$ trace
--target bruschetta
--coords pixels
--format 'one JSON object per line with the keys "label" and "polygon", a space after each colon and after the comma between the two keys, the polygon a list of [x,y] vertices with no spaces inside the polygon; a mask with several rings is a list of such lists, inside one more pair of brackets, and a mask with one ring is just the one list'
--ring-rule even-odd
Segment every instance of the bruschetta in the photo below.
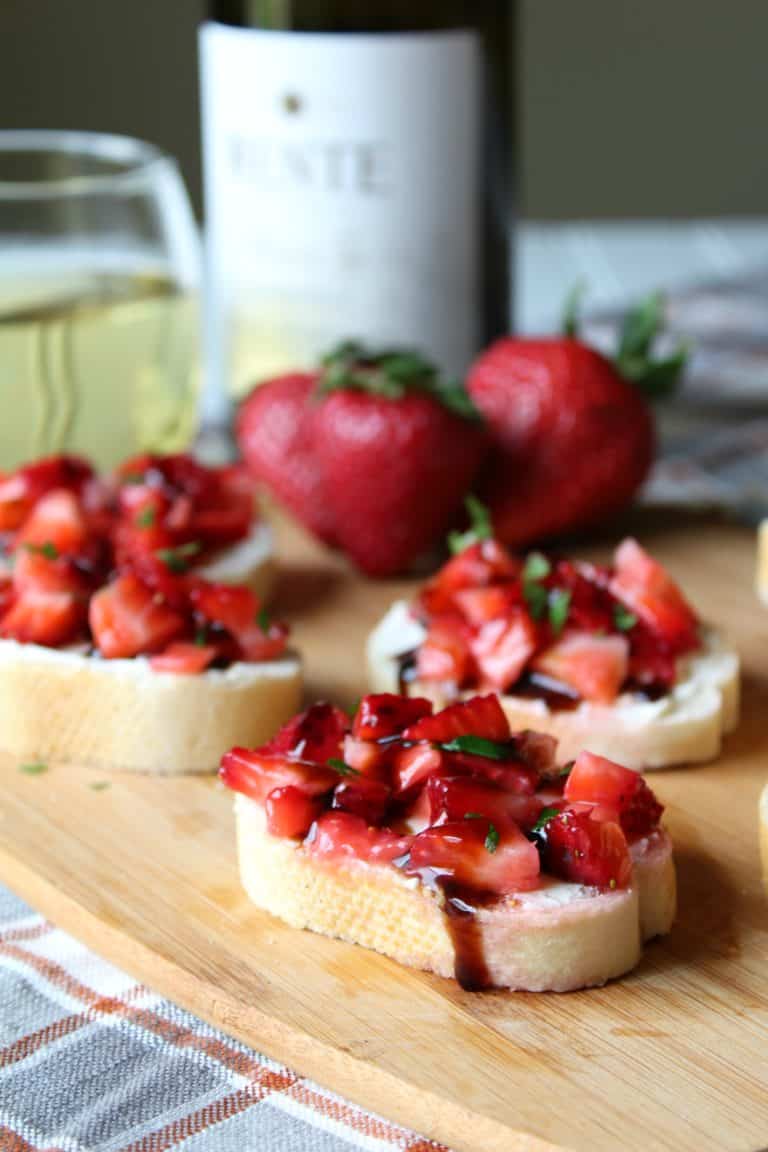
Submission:
{"label": "bruschetta", "polygon": [[234,791],[240,877],[254,904],[292,924],[374,949],[404,964],[456,979],[467,989],[493,987],[533,991],[565,991],[602,984],[631,970],[640,960],[643,942],[668,931],[675,913],[675,875],[671,843],[659,821],[663,809],[641,775],[588,752],[566,769],[557,767],[553,737],[529,732],[514,734],[495,694],[455,703],[436,713],[428,699],[379,694],[364,697],[353,720],[329,704],[318,704],[291,721],[260,749],[234,748],[222,757],[221,780]]}
{"label": "bruschetta", "polygon": [[701,622],[670,574],[632,538],[618,546],[611,565],[599,565],[533,553],[518,559],[493,539],[472,537],[411,602],[397,601],[372,632],[366,647],[370,686],[377,691],[398,691],[430,698],[439,706],[479,691],[497,691],[513,729],[531,728],[554,735],[566,762],[584,748],[639,770],[707,760],[718,756],[723,735],[736,726],[739,709],[739,659],[721,633]]}
{"label": "bruschetta", "polygon": [[[300,663],[287,647],[287,627],[270,619],[252,586],[216,583],[202,577],[199,558],[223,564],[222,543],[235,538],[235,505],[228,497],[217,498],[231,483],[217,475],[204,501],[197,490],[184,494],[194,478],[206,484],[211,472],[177,456],[119,476],[116,489],[107,490],[84,463],[64,458],[31,466],[0,484],[0,513],[3,517],[5,566],[0,576],[0,747],[20,760],[75,761],[104,768],[167,772],[215,771],[223,742],[263,738],[298,708],[301,692]],[[168,479],[168,468],[184,469],[185,480]],[[238,531],[248,530],[243,498]],[[188,537],[193,528],[203,539]]]}

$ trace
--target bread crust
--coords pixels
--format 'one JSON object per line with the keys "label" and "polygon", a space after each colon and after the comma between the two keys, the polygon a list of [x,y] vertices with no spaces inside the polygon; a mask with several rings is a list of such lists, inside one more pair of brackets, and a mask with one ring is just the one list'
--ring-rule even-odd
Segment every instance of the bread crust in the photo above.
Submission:
{"label": "bread crust", "polygon": [[[582,702],[570,710],[552,710],[544,700],[505,694],[499,698],[513,730],[531,729],[553,735],[558,741],[558,757],[565,763],[586,749],[635,769],[650,770],[676,764],[702,762],[718,757],[724,735],[738,723],[740,684],[738,656],[719,633],[707,627],[703,632],[703,650],[681,660],[678,683],[668,695],[652,702],[623,695],[612,706]],[[396,602],[369,637],[367,652],[369,682],[373,691],[399,691],[394,636],[401,631],[405,643],[419,644],[420,624],[405,619],[408,609],[406,602]],[[426,696],[439,708],[451,702],[439,685],[413,680],[408,685],[408,694]]]}
{"label": "bread crust", "polygon": [[[565,991],[600,985],[631,970],[639,961],[643,939],[669,931],[675,911],[675,876],[670,839],[662,830],[633,847],[634,874],[631,888],[609,892],[554,882],[548,890],[525,894],[477,912],[486,967],[493,986],[526,991]],[[438,893],[391,867],[360,862],[325,864],[307,856],[299,842],[268,835],[263,808],[242,795],[236,795],[235,806],[240,874],[245,889],[254,904],[291,924],[376,950],[406,965],[450,978],[454,974],[455,950]]]}
{"label": "bread crust", "polygon": [[194,677],[152,670],[146,657],[121,660],[105,660],[69,650],[57,650],[0,639],[0,746],[22,762],[32,760],[72,762],[105,769],[170,774],[215,772],[223,749],[238,744],[257,747],[300,708],[302,690],[301,665],[294,655],[258,664],[237,663],[224,670],[210,670]]}

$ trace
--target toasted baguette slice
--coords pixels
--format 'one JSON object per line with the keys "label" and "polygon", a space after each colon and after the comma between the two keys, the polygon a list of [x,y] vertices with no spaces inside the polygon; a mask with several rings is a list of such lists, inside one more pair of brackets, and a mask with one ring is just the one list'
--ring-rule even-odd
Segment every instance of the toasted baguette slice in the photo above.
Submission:
{"label": "toasted baguette slice", "polygon": [[[537,891],[519,894],[475,913],[484,963],[492,986],[527,991],[567,991],[602,984],[631,970],[640,960],[643,941],[669,930],[675,913],[675,877],[671,841],[661,829],[633,847],[634,874],[632,887],[611,892],[553,880]],[[308,929],[376,950],[406,965],[451,978],[456,970],[456,951],[440,893],[398,872],[394,866],[354,862],[329,865],[307,856],[299,842],[269,835],[263,809],[244,795],[235,796],[238,852],[241,880],[253,903],[298,928]]]}
{"label": "toasted baguette slice", "polygon": [[195,573],[201,577],[213,582],[248,585],[263,601],[269,596],[275,582],[276,568],[272,528],[264,522],[257,519],[246,538],[220,552],[207,563],[196,568]]}
{"label": "toasted baguette slice", "polygon": [[259,745],[300,707],[302,688],[300,661],[293,655],[265,663],[237,663],[224,670],[210,670],[194,677],[154,671],[146,658],[106,660],[70,650],[60,650],[0,640],[0,747],[22,761],[33,760],[75,762],[105,769],[174,774],[216,771],[222,748],[236,744]]}
{"label": "toasted baguette slice", "polygon": [[[703,629],[702,650],[680,660],[677,684],[669,694],[657,700],[644,700],[629,694],[621,695],[612,706],[583,702],[571,710],[554,710],[542,699],[506,694],[499,697],[514,731],[529,728],[557,737],[559,757],[566,762],[585,749],[636,769],[654,769],[674,764],[699,762],[713,759],[719,754],[723,735],[736,727],[739,711],[739,660],[737,654],[715,630]],[[424,629],[410,614],[406,601],[397,601],[369,636],[367,651],[369,683],[374,691],[399,692],[398,655],[418,647],[425,637]],[[426,696],[440,708],[450,701],[438,685],[413,680],[407,686],[408,695]]]}
{"label": "toasted baguette slice", "polygon": [[768,782],[761,795],[759,803],[759,830],[760,844],[763,878],[766,889],[768,892]]}

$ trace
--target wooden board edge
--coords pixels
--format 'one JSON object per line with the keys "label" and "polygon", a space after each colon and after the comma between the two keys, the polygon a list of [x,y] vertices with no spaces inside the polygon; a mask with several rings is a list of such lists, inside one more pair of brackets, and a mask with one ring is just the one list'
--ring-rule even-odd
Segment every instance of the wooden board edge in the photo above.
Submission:
{"label": "wooden board edge", "polygon": [[[0,846],[0,880],[47,919],[111,963],[156,992],[225,1033],[360,1106],[460,1152],[573,1152],[567,1146],[550,1142],[529,1133],[518,1131],[430,1092],[271,1018],[251,1005],[246,1006],[222,992],[221,988],[194,977],[119,929],[107,924]],[[208,1014],[200,1009],[200,987],[207,993],[206,1000],[219,1010]],[[196,985],[199,994],[191,994],[192,983]]]}

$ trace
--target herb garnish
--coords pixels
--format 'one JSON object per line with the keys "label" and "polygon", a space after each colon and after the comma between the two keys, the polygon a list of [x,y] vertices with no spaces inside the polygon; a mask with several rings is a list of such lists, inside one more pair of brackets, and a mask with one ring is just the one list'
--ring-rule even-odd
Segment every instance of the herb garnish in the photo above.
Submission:
{"label": "herb garnish", "polygon": [[105,780],[97,780],[89,783],[89,788],[94,791],[98,792],[106,790],[111,787],[110,782]]}
{"label": "herb garnish", "polygon": [[551,564],[547,557],[541,552],[532,552],[527,556],[522,573],[522,578],[524,582],[533,581],[539,581],[547,577],[551,571]]}
{"label": "herb garnish", "polygon": [[259,610],[256,617],[256,622],[260,630],[265,633],[267,632],[270,626],[270,616],[266,608],[262,606]]}
{"label": "herb garnish", "polygon": [[628,631],[634,627],[637,623],[637,617],[622,605],[616,604],[613,611],[614,623],[617,629],[621,631]]}
{"label": "herb garnish", "polygon": [[493,529],[491,517],[488,509],[474,494],[468,494],[464,501],[470,520],[470,528],[463,532],[451,532],[448,537],[448,544],[452,554],[457,554],[481,540],[491,539],[493,535]]}
{"label": "herb garnish", "polygon": [[189,566],[189,560],[201,551],[202,545],[195,540],[172,548],[164,548],[154,551],[157,558],[162,562],[173,572],[179,574],[186,572]]}
{"label": "herb garnish", "polygon": [[572,595],[571,590],[559,589],[553,589],[549,596],[549,622],[553,632],[557,635],[561,632],[567,620],[569,612]]}
{"label": "herb garnish", "polygon": [[541,831],[550,820],[559,814],[559,809],[554,807],[545,807],[541,812],[538,818],[532,827],[531,831],[535,833]]}
{"label": "herb garnish", "polygon": [[508,754],[506,745],[475,735],[467,734],[456,736],[450,741],[439,745],[444,751],[453,752],[462,752],[480,756],[495,760],[504,760]]}
{"label": "herb garnish", "polygon": [[48,767],[47,764],[40,762],[32,762],[30,763],[24,763],[19,765],[19,771],[25,774],[34,776],[42,774],[48,771]]}
{"label": "herb garnish", "polygon": [[361,775],[360,771],[351,766],[341,759],[332,757],[327,760],[327,765],[340,775],[346,777],[358,777]]}
{"label": "herb garnish", "polygon": [[487,851],[492,854],[495,853],[499,843],[499,833],[494,824],[490,822],[484,845]]}
{"label": "herb garnish", "polygon": [[135,518],[135,523],[138,527],[145,528],[154,526],[156,519],[156,510],[152,505],[148,505],[139,511]]}
{"label": "herb garnish", "polygon": [[25,549],[30,553],[40,555],[50,560],[55,560],[59,558],[59,552],[53,541],[46,541],[42,543],[28,543],[24,545]]}
{"label": "herb garnish", "polygon": [[207,630],[205,627],[201,627],[196,630],[194,637],[194,644],[199,647],[207,646],[208,640]]}

